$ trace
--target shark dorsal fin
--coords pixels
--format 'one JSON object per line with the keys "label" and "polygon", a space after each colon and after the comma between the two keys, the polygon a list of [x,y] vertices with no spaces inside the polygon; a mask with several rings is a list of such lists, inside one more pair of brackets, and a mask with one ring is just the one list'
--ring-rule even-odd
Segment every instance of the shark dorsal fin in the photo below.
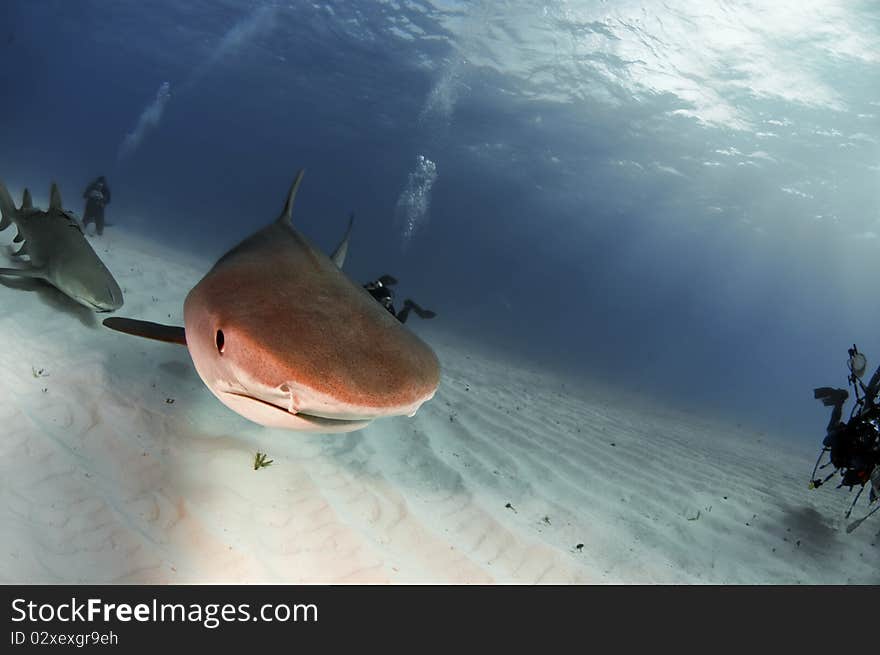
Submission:
{"label": "shark dorsal fin", "polygon": [[21,207],[22,210],[27,209],[32,209],[33,207],[32,197],[30,192],[26,187],[23,192],[22,202]]}
{"label": "shark dorsal fin", "polygon": [[60,192],[56,183],[54,181],[51,186],[50,193],[50,210],[62,210],[63,206]]}
{"label": "shark dorsal fin", "polygon": [[349,222],[348,227],[344,236],[338,247],[332,255],[331,258],[338,268],[342,270],[347,253],[349,241],[353,226],[354,217],[354,213],[352,212],[349,217]]}
{"label": "shark dorsal fin", "polygon": [[300,169],[296,176],[296,177],[290,188],[283,210],[276,223],[291,225],[292,223],[292,210],[296,195],[304,174],[304,169]]}

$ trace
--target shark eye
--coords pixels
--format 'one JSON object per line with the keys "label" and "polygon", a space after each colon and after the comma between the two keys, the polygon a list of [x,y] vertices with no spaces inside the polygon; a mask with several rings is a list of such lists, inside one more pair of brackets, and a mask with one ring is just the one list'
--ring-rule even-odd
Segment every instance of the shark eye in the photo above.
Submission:
{"label": "shark eye", "polygon": [[218,352],[222,354],[225,348],[225,340],[223,331],[218,329],[216,333],[216,337],[215,339],[216,345]]}

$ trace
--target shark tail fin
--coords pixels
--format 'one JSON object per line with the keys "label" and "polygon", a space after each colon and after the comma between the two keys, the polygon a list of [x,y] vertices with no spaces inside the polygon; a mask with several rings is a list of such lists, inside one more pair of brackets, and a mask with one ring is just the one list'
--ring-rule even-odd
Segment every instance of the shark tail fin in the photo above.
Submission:
{"label": "shark tail fin", "polygon": [[292,210],[296,194],[301,183],[305,170],[300,168],[295,179],[291,186],[282,212],[277,221],[278,223],[290,225],[292,224]]}
{"label": "shark tail fin", "polygon": [[50,193],[50,209],[61,210],[63,209],[63,206],[60,192],[58,186],[55,182],[52,182]]}
{"label": "shark tail fin", "polygon": [[24,210],[25,209],[32,209],[33,207],[32,197],[29,189],[25,188],[23,192],[22,203],[20,209]]}
{"label": "shark tail fin", "polygon": [[13,219],[18,215],[12,199],[8,191],[4,185],[0,182],[0,230],[4,230],[11,224]]}
{"label": "shark tail fin", "polygon": [[354,217],[354,213],[352,212],[349,217],[349,223],[345,235],[337,248],[332,255],[331,258],[338,268],[342,270],[347,253],[350,238],[353,226]]}

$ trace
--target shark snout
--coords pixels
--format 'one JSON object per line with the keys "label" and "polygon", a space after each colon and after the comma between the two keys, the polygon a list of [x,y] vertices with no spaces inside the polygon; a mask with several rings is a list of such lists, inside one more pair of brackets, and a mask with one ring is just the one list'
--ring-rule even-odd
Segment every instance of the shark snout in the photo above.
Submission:
{"label": "shark snout", "polygon": [[106,307],[105,311],[112,311],[121,308],[124,302],[121,290],[118,287],[114,288],[114,285],[107,285],[107,293],[105,307]]}
{"label": "shark snout", "polygon": [[84,297],[80,296],[75,297],[77,301],[97,312],[109,312],[117,310],[123,306],[122,292],[118,289],[115,290],[108,286],[103,294],[99,296]]}
{"label": "shark snout", "polygon": [[61,290],[80,304],[96,312],[109,312],[121,308],[124,304],[122,291],[115,282],[106,278],[98,280],[81,280],[75,278],[71,280],[66,279],[64,275],[56,274],[53,283]]}

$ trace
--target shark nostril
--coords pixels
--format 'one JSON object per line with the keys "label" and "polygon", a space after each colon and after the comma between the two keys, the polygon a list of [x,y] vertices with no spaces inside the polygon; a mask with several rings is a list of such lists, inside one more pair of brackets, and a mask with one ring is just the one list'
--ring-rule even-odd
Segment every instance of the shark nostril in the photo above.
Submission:
{"label": "shark nostril", "polygon": [[225,339],[223,331],[218,329],[216,333],[216,345],[218,352],[222,354],[225,349]]}

